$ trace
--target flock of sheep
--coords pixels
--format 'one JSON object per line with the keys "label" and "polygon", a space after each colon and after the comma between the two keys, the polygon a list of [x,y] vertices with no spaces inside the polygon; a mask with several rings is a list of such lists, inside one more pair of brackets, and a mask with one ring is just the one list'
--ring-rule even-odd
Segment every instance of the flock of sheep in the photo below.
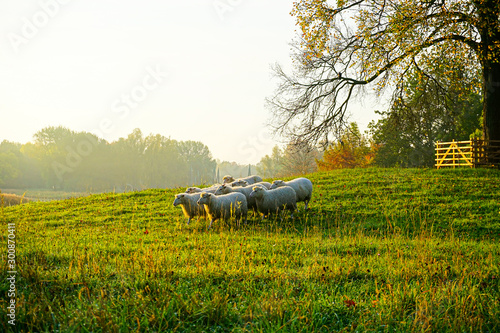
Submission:
{"label": "flock of sheep", "polygon": [[184,215],[188,218],[187,223],[188,225],[192,218],[198,216],[210,218],[209,229],[215,220],[220,219],[227,221],[234,217],[237,223],[242,219],[246,223],[248,210],[260,213],[262,217],[285,210],[290,210],[292,214],[297,208],[297,202],[305,202],[306,211],[312,195],[313,187],[312,182],[306,178],[297,178],[290,181],[276,180],[271,183],[262,181],[261,177],[254,175],[236,180],[231,176],[223,176],[223,184],[215,184],[208,188],[188,187],[185,193],[177,194],[173,203],[174,206],[181,205]]}

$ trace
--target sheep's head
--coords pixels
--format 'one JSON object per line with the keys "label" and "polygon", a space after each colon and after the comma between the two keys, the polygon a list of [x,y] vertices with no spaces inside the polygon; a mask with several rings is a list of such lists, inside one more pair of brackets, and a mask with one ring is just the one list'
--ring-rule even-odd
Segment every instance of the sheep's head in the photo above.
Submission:
{"label": "sheep's head", "polygon": [[202,192],[198,201],[197,202],[199,206],[207,204],[208,205],[210,201],[211,197],[213,194],[205,192]]}
{"label": "sheep's head", "polygon": [[228,192],[228,188],[226,184],[222,184],[224,185],[220,185],[214,193],[216,195],[227,194]]}
{"label": "sheep's head", "polygon": [[188,187],[185,192],[186,193],[190,194],[194,193],[201,192],[201,189],[200,189],[196,187]]}
{"label": "sheep's head", "polygon": [[174,206],[176,206],[182,203],[183,201],[184,196],[185,198],[185,194],[184,194],[180,193],[182,194],[177,194],[174,200],[173,205]]}
{"label": "sheep's head", "polygon": [[270,189],[274,189],[280,187],[280,186],[284,186],[286,185],[284,181],[282,180],[277,180],[273,181],[273,182],[270,188]]}
{"label": "sheep's head", "polygon": [[248,185],[248,182],[244,180],[236,180],[238,181],[234,181],[229,184],[233,187],[239,186],[244,187]]}
{"label": "sheep's head", "polygon": [[228,175],[227,175],[225,176],[224,176],[222,180],[223,180],[223,184],[234,182],[235,180],[232,176]]}
{"label": "sheep's head", "polygon": [[263,187],[259,186],[255,186],[252,188],[252,192],[250,193],[250,197],[254,198],[252,197],[258,198],[262,197],[263,193],[266,190]]}

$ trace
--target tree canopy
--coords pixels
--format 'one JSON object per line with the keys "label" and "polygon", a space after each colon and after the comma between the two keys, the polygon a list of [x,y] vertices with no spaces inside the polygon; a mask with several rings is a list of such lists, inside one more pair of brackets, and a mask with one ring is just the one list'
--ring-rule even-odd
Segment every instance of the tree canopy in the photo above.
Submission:
{"label": "tree canopy", "polygon": [[441,63],[448,63],[448,59],[444,58],[438,63],[433,64],[434,69],[428,69],[432,76],[423,75],[418,67],[409,71],[403,84],[404,93],[395,100],[388,111],[378,112],[382,117],[378,120],[369,124],[372,139],[378,148],[375,158],[375,164],[383,166],[421,167],[423,166],[432,167],[435,162],[435,141],[467,140],[477,132],[480,127],[481,106],[481,95],[477,83],[480,79],[478,73],[465,72],[460,68],[453,68],[452,64],[443,67]]}
{"label": "tree canopy", "polygon": [[339,0],[334,3],[324,0],[301,0],[295,2],[292,13],[296,18],[300,34],[295,44],[294,71],[288,75],[278,66],[274,69],[281,82],[275,95],[268,100],[274,119],[275,129],[281,134],[296,140],[328,142],[348,122],[346,117],[350,100],[366,86],[371,86],[379,93],[391,88],[393,103],[405,95],[405,78],[409,72],[415,71],[438,82],[432,68],[439,63],[445,68],[460,67],[466,73],[480,72],[480,85],[483,101],[483,135],[485,139],[500,141],[500,0],[433,0],[425,1],[403,0]]}

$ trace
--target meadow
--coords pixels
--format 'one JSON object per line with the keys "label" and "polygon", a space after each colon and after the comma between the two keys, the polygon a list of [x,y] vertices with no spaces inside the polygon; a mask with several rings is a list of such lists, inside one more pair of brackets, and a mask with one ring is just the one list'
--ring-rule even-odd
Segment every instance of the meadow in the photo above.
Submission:
{"label": "meadow", "polygon": [[[207,231],[208,220],[198,219],[187,225],[180,208],[171,206],[175,195],[185,189],[156,189],[121,194],[107,193],[50,202],[31,202],[20,206],[1,208],[2,231],[1,236],[0,330],[23,332],[385,332],[500,332],[500,171],[489,169],[461,169],[453,170],[368,168],[315,173],[307,176],[314,184],[313,199],[307,212],[299,211],[293,220],[287,216],[263,220],[252,217],[246,225],[236,226],[217,222]],[[8,324],[9,290],[7,256],[8,223],[15,224],[16,258],[16,326]]]}

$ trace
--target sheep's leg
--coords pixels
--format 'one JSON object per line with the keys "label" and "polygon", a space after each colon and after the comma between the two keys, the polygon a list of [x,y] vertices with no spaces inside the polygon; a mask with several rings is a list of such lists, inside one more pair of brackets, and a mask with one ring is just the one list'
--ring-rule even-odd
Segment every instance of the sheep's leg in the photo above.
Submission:
{"label": "sheep's leg", "polygon": [[309,209],[308,208],[308,204],[309,200],[306,200],[305,203],[305,210]]}
{"label": "sheep's leg", "polygon": [[187,224],[188,226],[191,220],[191,217],[189,217],[187,221]]}

